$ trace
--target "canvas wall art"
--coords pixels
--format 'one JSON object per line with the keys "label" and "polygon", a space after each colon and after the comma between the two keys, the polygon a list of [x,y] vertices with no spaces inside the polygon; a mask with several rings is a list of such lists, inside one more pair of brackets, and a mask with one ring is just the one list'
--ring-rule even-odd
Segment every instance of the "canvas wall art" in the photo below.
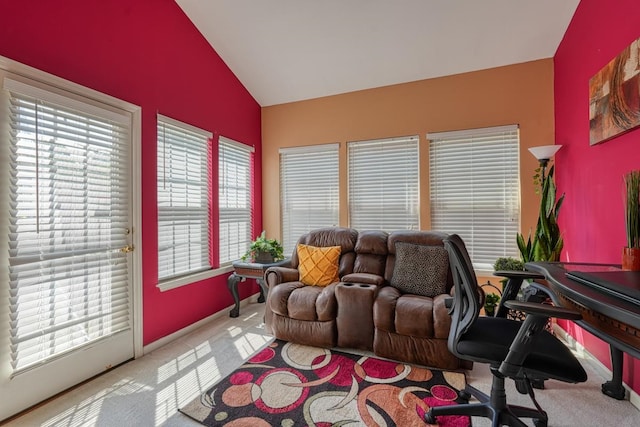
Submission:
{"label": "canvas wall art", "polygon": [[590,144],[593,145],[610,139],[622,133],[630,130],[640,125],[640,39],[633,42],[594,76],[590,80],[589,86],[590,108]]}

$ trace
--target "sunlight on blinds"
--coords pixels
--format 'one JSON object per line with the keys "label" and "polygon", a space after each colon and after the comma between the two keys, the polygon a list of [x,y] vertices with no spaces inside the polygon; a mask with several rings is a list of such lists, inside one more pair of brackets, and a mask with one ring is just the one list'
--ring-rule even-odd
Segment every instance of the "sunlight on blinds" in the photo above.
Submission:
{"label": "sunlight on blinds", "polygon": [[252,240],[252,221],[253,217],[251,193],[252,183],[252,158],[253,148],[224,137],[219,136],[219,216],[220,241],[219,261],[222,266],[240,258],[247,250]]}
{"label": "sunlight on blinds", "polygon": [[335,226],[339,225],[339,167],[338,144],[327,144],[314,146],[280,149],[280,186],[283,244],[285,255],[290,255],[295,248],[295,244],[301,235],[316,228]]}
{"label": "sunlight on blinds", "polygon": [[517,256],[516,234],[520,229],[519,154],[518,126],[503,126],[503,127],[439,133],[426,135],[430,141],[430,172],[432,229],[460,235],[465,242],[475,269],[486,272],[493,271],[493,264],[498,257]]}
{"label": "sunlight on blinds", "polygon": [[158,239],[158,278],[162,280],[211,269],[210,250],[210,211],[209,207],[210,187],[210,133],[179,122],[164,116],[158,115],[157,138],[157,151]]}
{"label": "sunlight on blinds", "polygon": [[410,229],[419,230],[419,171],[418,146],[419,140],[417,136],[356,142],[348,142],[349,200],[349,223],[351,227],[361,230],[374,229],[389,231]]}
{"label": "sunlight on blinds", "polygon": [[9,247],[11,354],[14,374],[87,344],[130,328],[129,287],[127,256],[119,250],[127,245],[126,231],[129,226],[128,158],[131,118],[127,113],[119,114],[81,103],[6,79],[4,86],[9,92],[9,117],[11,153],[10,164],[10,224]]}

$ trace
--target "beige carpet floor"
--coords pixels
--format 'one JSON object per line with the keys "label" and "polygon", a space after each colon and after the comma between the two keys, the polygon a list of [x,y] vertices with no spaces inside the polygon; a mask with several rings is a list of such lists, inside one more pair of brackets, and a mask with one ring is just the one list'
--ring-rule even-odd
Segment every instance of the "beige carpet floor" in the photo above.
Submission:
{"label": "beige carpet floor", "polygon": [[[138,359],[125,364],[52,400],[4,424],[8,427],[23,426],[63,426],[67,427],[86,426],[115,427],[142,426],[195,426],[200,425],[178,412],[178,408],[183,406],[232,371],[252,354],[272,339],[265,331],[262,322],[264,304],[253,303],[242,307],[240,318],[232,319],[224,314],[206,325]],[[584,427],[599,426],[636,427],[640,425],[640,412],[628,401],[616,401],[601,394],[599,385],[605,380],[598,365],[584,354],[583,364],[589,375],[588,383],[574,385],[548,380],[545,390],[536,392],[540,402],[549,415],[549,426]],[[473,370],[467,373],[467,382],[488,393],[491,377],[487,367],[477,363]],[[518,394],[511,383],[507,393],[512,402],[529,406],[528,397]],[[473,427],[490,425],[489,421],[473,418]]]}

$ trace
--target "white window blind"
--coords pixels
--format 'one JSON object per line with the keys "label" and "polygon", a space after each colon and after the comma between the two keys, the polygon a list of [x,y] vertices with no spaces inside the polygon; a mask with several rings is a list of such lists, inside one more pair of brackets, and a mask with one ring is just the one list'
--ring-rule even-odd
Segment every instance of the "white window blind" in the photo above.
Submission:
{"label": "white window blind", "polygon": [[387,231],[406,229],[419,229],[419,175],[418,144],[420,139],[416,136],[356,142],[348,142],[349,218],[350,226],[357,229],[379,229]]}
{"label": "white window blind", "polygon": [[252,186],[252,158],[253,148],[224,137],[220,136],[219,141],[219,236],[219,260],[221,265],[228,264],[238,259],[247,251],[252,240],[252,196],[251,192]]}
{"label": "white window blind", "polygon": [[493,264],[498,257],[512,256],[517,257],[516,234],[520,230],[519,159],[519,146],[518,127],[514,125],[500,127],[428,134],[430,142],[430,177],[432,229],[460,235],[464,240],[476,269],[482,271],[493,271]]}
{"label": "white window blind", "polygon": [[210,244],[210,211],[209,207],[210,187],[210,140],[213,134],[158,114],[157,137],[157,152],[158,238],[158,279],[164,280],[211,269]]}
{"label": "white window blind", "polygon": [[11,364],[15,374],[130,328],[129,287],[127,255],[120,250],[127,245],[127,230],[129,226],[128,155],[131,127],[131,115],[99,107],[6,78],[3,87],[7,90],[10,155],[8,159],[10,205],[5,207],[9,216],[9,284]]}
{"label": "white window blind", "polygon": [[280,149],[280,175],[281,209],[284,254],[290,254],[294,250],[296,242],[301,235],[316,228],[337,226],[339,222],[339,144],[325,144],[314,146]]}

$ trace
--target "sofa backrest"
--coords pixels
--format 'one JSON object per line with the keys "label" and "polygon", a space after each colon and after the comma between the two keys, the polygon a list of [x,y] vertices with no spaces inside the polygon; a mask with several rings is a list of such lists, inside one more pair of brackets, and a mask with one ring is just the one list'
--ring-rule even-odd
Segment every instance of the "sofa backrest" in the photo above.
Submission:
{"label": "sofa backrest", "polygon": [[[444,246],[443,240],[449,235],[445,233],[434,231],[425,231],[404,230],[391,232],[388,236],[387,243],[388,254],[386,261],[385,273],[384,277],[388,284],[391,280],[395,266],[396,252],[395,244],[398,242],[412,243],[412,244],[432,246]],[[447,284],[446,288],[449,292],[453,286],[453,282],[450,270],[447,276]]]}
{"label": "sofa backrest", "polygon": [[[301,236],[297,243],[318,247],[341,246],[341,252],[339,264],[339,277],[352,273],[356,256],[355,250],[358,233],[355,229],[339,227],[328,227],[311,231]],[[296,247],[294,248],[291,259],[290,266],[293,268],[297,268],[299,264]]]}
{"label": "sofa backrest", "polygon": [[366,273],[375,274],[384,277],[388,250],[387,239],[388,241],[388,233],[378,230],[365,230],[359,232],[355,248],[356,255],[353,272],[356,273]]}
{"label": "sofa backrest", "polygon": [[[318,247],[341,246],[341,252],[339,270],[340,277],[353,273],[366,273],[375,274],[383,277],[388,284],[391,280],[395,265],[396,254],[395,243],[402,242],[423,245],[439,246],[444,247],[443,241],[449,234],[435,231],[427,231],[405,230],[389,233],[379,230],[364,230],[359,232],[353,228],[333,227],[328,227],[311,231],[301,236],[297,243]],[[299,260],[295,248],[291,258],[290,267],[298,268]],[[453,282],[450,270],[447,277],[447,291],[451,290]]]}

